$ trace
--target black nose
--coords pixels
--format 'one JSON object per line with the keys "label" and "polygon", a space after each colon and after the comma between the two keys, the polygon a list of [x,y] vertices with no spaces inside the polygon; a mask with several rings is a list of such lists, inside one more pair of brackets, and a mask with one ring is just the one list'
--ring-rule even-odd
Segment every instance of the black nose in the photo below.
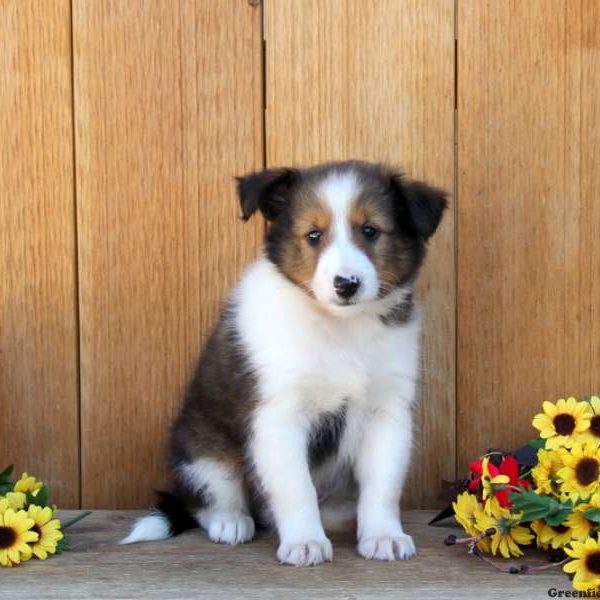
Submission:
{"label": "black nose", "polygon": [[351,298],[355,294],[358,289],[360,285],[360,281],[358,277],[352,276],[348,278],[340,276],[335,276],[334,281],[334,287],[337,294],[340,298],[347,299]]}

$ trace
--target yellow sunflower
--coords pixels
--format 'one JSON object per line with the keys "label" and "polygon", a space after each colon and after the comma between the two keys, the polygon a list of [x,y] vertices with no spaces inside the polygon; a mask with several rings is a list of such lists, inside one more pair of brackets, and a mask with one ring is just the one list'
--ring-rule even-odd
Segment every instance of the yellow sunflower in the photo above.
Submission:
{"label": "yellow sunflower", "polygon": [[579,499],[585,500],[600,489],[600,448],[594,442],[585,444],[575,443],[569,452],[565,450],[562,454],[563,466],[557,473],[560,482],[560,492],[568,493],[570,498],[575,502]]}
{"label": "yellow sunflower", "polygon": [[45,560],[49,554],[53,554],[56,552],[57,544],[64,536],[60,530],[61,522],[57,519],[52,519],[53,513],[52,509],[48,507],[43,508],[35,505],[31,505],[28,510],[28,516],[35,522],[31,530],[38,534],[39,538],[32,546],[33,554],[40,559]]}
{"label": "yellow sunflower", "polygon": [[547,401],[543,402],[543,413],[536,414],[533,420],[533,426],[540,431],[540,437],[546,440],[545,445],[546,449],[553,450],[563,446],[569,448],[575,443],[574,435],[582,433],[589,429],[592,415],[592,409],[589,403],[584,401],[577,401],[573,396],[565,400],[560,398],[556,404]]}
{"label": "yellow sunflower", "polygon": [[7,508],[12,508],[15,510],[20,510],[24,508],[26,501],[26,496],[21,492],[8,492],[5,496],[1,496],[0,500],[4,500],[6,502]]}
{"label": "yellow sunflower", "polygon": [[484,501],[489,497],[493,496],[495,486],[501,486],[504,484],[508,484],[510,480],[507,475],[491,475],[489,467],[489,457],[485,456],[481,462],[482,474],[481,479],[482,493],[482,497]]}
{"label": "yellow sunflower", "polygon": [[38,541],[38,534],[31,530],[34,523],[33,519],[29,518],[26,512],[22,510],[16,512],[11,508],[7,508],[0,516],[0,565],[10,567],[14,564],[18,564],[22,561],[28,560],[32,554],[32,550],[28,543]]}
{"label": "yellow sunflower", "polygon": [[[478,501],[475,495],[465,491],[457,497],[456,501],[452,503],[453,508],[455,512],[455,519],[464,529],[470,536],[477,536],[480,532],[476,526],[475,512],[482,509],[481,505]],[[483,552],[490,552],[490,538],[483,538],[477,545]]]}
{"label": "yellow sunflower", "polygon": [[456,501],[452,503],[456,520],[470,536],[474,536],[478,533],[475,527],[475,511],[482,508],[475,495],[465,491],[456,498]]}
{"label": "yellow sunflower", "polygon": [[549,543],[542,543],[540,537],[545,525],[546,525],[545,521],[541,519],[538,519],[531,522],[530,525],[531,530],[535,533],[537,547],[542,549],[547,550],[549,546]]}
{"label": "yellow sunflower", "polygon": [[538,547],[546,550],[550,547],[557,549],[562,547],[574,538],[574,530],[565,522],[556,526],[552,526],[540,519],[541,520],[534,520],[531,524],[531,529],[535,532]]}
{"label": "yellow sunflower", "polygon": [[563,566],[563,570],[568,573],[574,573],[573,585],[576,590],[581,591],[596,589],[600,586],[600,541],[588,537],[585,542],[579,541],[575,541],[571,542],[570,546],[565,547],[566,554],[575,560],[570,561]]}
{"label": "yellow sunflower", "polygon": [[582,443],[587,442],[593,442],[600,445],[600,399],[597,395],[590,398],[589,403],[591,408],[590,425],[588,429],[581,433],[575,434],[575,440]]}
{"label": "yellow sunflower", "polygon": [[30,492],[34,495],[43,487],[43,482],[37,481],[35,477],[31,476],[24,472],[19,480],[15,483],[14,488],[14,492],[21,492],[25,493]]}
{"label": "yellow sunflower", "polygon": [[550,451],[539,449],[537,455],[538,462],[531,472],[533,478],[538,492],[544,494],[549,494],[556,493],[558,484],[556,480],[558,471],[563,465],[562,458],[562,454],[558,451]]}
{"label": "yellow sunflower", "polygon": [[491,498],[488,502],[488,511],[482,510],[476,511],[475,516],[477,529],[482,532],[490,528],[495,528],[495,533],[490,537],[491,543],[491,552],[495,555],[499,552],[503,557],[508,558],[511,556],[522,556],[523,554],[518,544],[527,545],[532,541],[534,536],[530,532],[528,528],[520,525],[520,515],[516,515],[512,513],[506,508],[502,508],[496,498]]}
{"label": "yellow sunflower", "polygon": [[583,540],[588,537],[596,526],[596,523],[592,522],[585,518],[583,511],[593,507],[589,504],[579,504],[574,510],[565,520],[564,524],[572,529],[572,539],[577,540]]}

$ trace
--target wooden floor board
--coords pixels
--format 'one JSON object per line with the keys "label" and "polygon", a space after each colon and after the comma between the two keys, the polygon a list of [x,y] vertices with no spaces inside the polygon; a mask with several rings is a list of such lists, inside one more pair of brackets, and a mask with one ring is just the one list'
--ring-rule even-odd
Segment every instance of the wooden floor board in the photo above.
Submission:
{"label": "wooden floor board", "polygon": [[275,561],[275,537],[265,533],[248,545],[229,547],[210,543],[205,534],[198,530],[164,541],[125,546],[116,543],[127,531],[132,521],[140,513],[128,511],[96,511],[71,529],[72,551],[43,562],[35,560],[2,573],[0,597],[4,600],[19,598],[79,599],[103,598],[167,598],[171,599],[196,598],[304,598],[460,598],[502,599],[548,597],[548,588],[570,589],[568,578],[557,570],[540,574],[515,576],[496,572],[490,567],[467,555],[464,547],[446,547],[442,541],[451,532],[460,532],[450,524],[432,527],[426,524],[433,513],[426,511],[405,512],[405,529],[415,537],[419,552],[418,557],[409,561],[393,563],[366,561],[356,555],[351,534],[333,536],[334,562],[317,567],[301,568],[282,566]]}

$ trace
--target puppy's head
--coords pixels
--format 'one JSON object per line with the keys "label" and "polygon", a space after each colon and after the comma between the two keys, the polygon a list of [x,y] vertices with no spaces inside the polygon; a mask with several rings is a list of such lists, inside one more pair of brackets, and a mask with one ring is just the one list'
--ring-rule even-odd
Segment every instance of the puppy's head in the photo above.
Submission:
{"label": "puppy's head", "polygon": [[425,254],[426,242],[437,228],[446,205],[446,196],[444,192],[419,182],[405,180],[399,173],[381,165],[352,161],[321,165],[307,169],[272,169],[249,174],[237,180],[243,219],[247,220],[259,210],[267,220],[266,255],[285,276],[326,307],[339,312],[340,308],[365,306],[412,282],[416,276]]}

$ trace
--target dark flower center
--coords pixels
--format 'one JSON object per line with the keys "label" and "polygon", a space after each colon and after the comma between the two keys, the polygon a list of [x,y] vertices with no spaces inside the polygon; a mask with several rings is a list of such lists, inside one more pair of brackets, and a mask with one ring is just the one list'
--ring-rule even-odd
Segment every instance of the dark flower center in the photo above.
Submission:
{"label": "dark flower center", "polygon": [[559,525],[555,526],[551,526],[554,531],[559,534],[569,531],[569,528],[566,526],[562,525]]}
{"label": "dark flower center", "polygon": [[600,437],[600,415],[597,415],[592,418],[590,422],[590,431],[594,436],[599,437]]}
{"label": "dark flower center", "polygon": [[581,485],[586,486],[597,480],[600,473],[599,465],[596,459],[592,458],[582,458],[577,464],[575,468],[575,475],[577,480]]}
{"label": "dark flower center", "polygon": [[31,527],[31,531],[32,531],[38,534],[38,539],[42,537],[42,533],[40,527],[36,524],[35,524]]}
{"label": "dark flower center", "polygon": [[16,542],[17,537],[16,533],[14,529],[10,527],[0,526],[0,549],[4,549],[9,548]]}
{"label": "dark flower center", "polygon": [[585,563],[588,570],[596,575],[600,575],[600,551],[594,551],[586,557]]}
{"label": "dark flower center", "polygon": [[570,414],[564,413],[560,413],[553,418],[553,423],[557,433],[560,435],[570,435],[574,431],[575,427],[575,421],[574,417]]}

